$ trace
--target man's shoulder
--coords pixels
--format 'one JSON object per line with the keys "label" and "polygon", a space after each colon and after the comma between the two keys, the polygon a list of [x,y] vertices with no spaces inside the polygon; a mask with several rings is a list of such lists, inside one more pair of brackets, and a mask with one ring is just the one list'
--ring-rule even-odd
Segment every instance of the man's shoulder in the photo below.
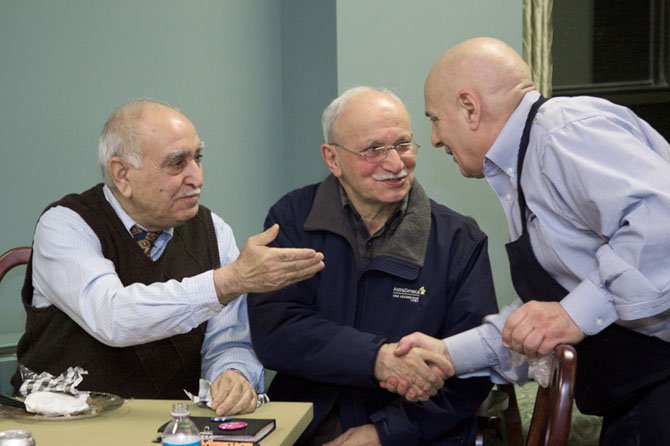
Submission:
{"label": "man's shoulder", "polygon": [[291,209],[295,211],[300,210],[308,211],[313,203],[320,185],[322,183],[314,183],[292,190],[281,197],[272,207],[274,210],[286,210]]}
{"label": "man's shoulder", "polygon": [[95,185],[84,191],[79,193],[70,193],[52,202],[46,207],[45,211],[53,207],[60,206],[70,207],[77,206],[89,205],[97,199],[104,198],[103,189],[103,184],[101,183]]}
{"label": "man's shoulder", "polygon": [[474,240],[486,239],[486,234],[480,229],[475,217],[464,215],[444,205],[439,203],[432,199],[430,199],[432,217],[435,222],[434,228],[438,231],[452,232],[461,234]]}

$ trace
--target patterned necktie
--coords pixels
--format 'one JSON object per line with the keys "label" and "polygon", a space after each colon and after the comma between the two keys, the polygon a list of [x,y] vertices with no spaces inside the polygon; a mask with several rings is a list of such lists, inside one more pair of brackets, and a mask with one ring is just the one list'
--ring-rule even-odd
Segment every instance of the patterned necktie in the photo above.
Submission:
{"label": "patterned necktie", "polygon": [[159,231],[157,232],[147,231],[143,229],[137,225],[133,225],[130,229],[132,235],[136,242],[146,255],[150,258],[150,252],[153,245],[156,240],[161,232]]}

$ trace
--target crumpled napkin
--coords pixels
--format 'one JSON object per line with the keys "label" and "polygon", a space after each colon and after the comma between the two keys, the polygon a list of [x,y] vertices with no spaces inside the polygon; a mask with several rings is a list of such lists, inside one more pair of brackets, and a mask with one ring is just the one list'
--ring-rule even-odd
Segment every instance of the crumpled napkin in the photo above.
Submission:
{"label": "crumpled napkin", "polygon": [[64,393],[45,391],[38,391],[32,393],[25,398],[26,411],[47,416],[65,416],[74,414],[85,411],[89,408],[87,401],[89,394],[88,392],[80,392],[75,396]]}
{"label": "crumpled napkin", "polygon": [[539,358],[530,358],[515,351],[511,351],[512,365],[516,367],[526,362],[528,363],[528,378],[533,380],[538,383],[541,387],[547,387],[550,382],[552,369],[553,353]]}
{"label": "crumpled napkin", "polygon": [[20,374],[23,382],[19,390],[20,394],[25,397],[33,392],[42,391],[49,391],[65,393],[76,395],[79,391],[75,388],[80,384],[84,375],[89,373],[81,367],[70,367],[64,372],[56,377],[47,372],[43,372],[38,374],[22,365],[19,365]]}
{"label": "crumpled napkin", "polygon": [[70,367],[63,373],[55,377],[48,372],[36,373],[22,365],[18,365],[23,382],[19,390],[20,394],[25,397],[26,411],[47,416],[64,416],[86,411],[89,407],[87,401],[89,392],[80,392],[76,388],[81,382],[87,371],[80,367]]}
{"label": "crumpled napkin", "polygon": [[198,395],[195,395],[183,388],[183,390],[190,400],[197,404],[201,406],[206,406],[211,407],[212,398],[210,388],[211,390],[211,384],[208,380],[200,379],[199,382],[199,391]]}
{"label": "crumpled napkin", "polygon": [[[204,379],[199,379],[199,390],[198,395],[195,395],[183,388],[183,390],[190,400],[197,404],[201,406],[206,406],[211,408],[212,399],[211,390],[211,382]],[[258,394],[256,408],[270,401],[269,397],[265,394]]]}

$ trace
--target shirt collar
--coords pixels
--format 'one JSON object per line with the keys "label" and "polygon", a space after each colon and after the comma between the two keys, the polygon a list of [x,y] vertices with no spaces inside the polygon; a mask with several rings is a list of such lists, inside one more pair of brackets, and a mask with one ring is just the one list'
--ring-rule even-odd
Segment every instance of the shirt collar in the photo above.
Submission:
{"label": "shirt collar", "polygon": [[[114,195],[106,183],[103,187],[103,192],[106,199],[108,201],[130,235],[130,228],[136,224],[146,230],[143,226],[138,223],[131,217],[128,214]],[[162,231],[171,237],[173,233],[174,228],[169,228]]]}
{"label": "shirt collar", "polygon": [[540,93],[536,91],[527,92],[517,107],[507,120],[495,141],[485,156],[484,167],[484,172],[487,177],[493,174],[496,170],[505,172],[513,181],[516,177],[518,152],[522,131],[532,104],[539,98]]}

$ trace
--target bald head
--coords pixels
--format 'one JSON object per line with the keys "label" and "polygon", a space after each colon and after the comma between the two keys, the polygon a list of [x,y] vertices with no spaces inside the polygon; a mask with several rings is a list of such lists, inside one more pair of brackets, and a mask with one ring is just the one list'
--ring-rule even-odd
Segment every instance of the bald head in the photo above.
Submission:
{"label": "bald head", "polygon": [[379,100],[390,106],[400,106],[407,113],[404,105],[398,96],[390,90],[377,88],[367,86],[351,87],[331,102],[324,110],[322,117],[322,124],[324,140],[325,143],[331,143],[337,140],[337,132],[341,126],[344,126],[341,121],[342,116],[349,112],[367,104],[367,106]]}
{"label": "bald head", "polygon": [[426,88],[431,87],[436,94],[447,100],[454,97],[461,90],[471,90],[481,98],[487,113],[508,115],[517,106],[524,94],[534,88],[529,67],[516,51],[504,42],[491,38],[475,38],[463,42],[448,50],[433,66],[426,80]]}
{"label": "bald head", "polygon": [[490,38],[474,38],[466,41],[448,50],[434,65],[428,75],[424,89],[426,114],[432,121],[431,143],[436,147],[444,147],[447,153],[452,155],[464,176],[482,178],[484,158],[511,114],[516,108],[526,93],[534,89],[529,67],[513,49],[501,41]]}

